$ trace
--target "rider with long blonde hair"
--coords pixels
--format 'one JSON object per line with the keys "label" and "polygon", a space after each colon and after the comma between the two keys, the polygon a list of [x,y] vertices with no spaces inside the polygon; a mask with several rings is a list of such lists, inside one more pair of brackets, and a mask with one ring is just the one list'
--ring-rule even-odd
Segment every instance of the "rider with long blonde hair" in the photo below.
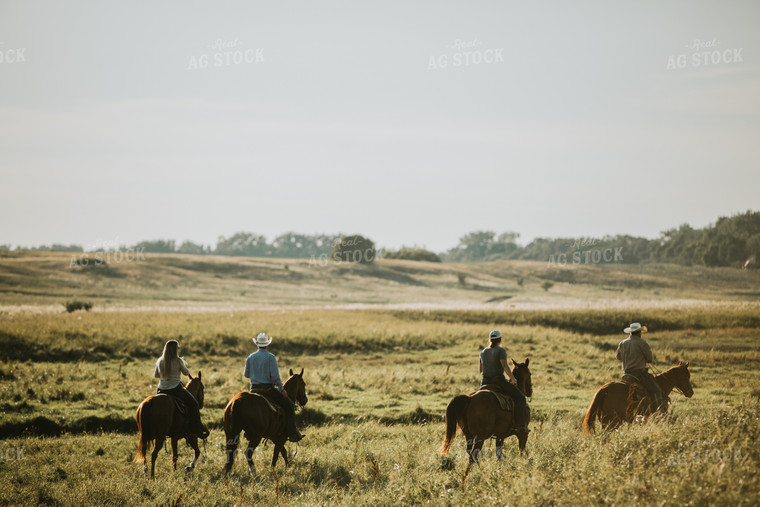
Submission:
{"label": "rider with long blonde hair", "polygon": [[183,358],[179,356],[179,343],[175,340],[166,341],[161,357],[157,360],[153,376],[160,379],[157,389],[157,394],[166,394],[180,398],[187,409],[190,428],[189,432],[203,439],[208,437],[209,431],[201,422],[199,405],[195,398],[185,388],[181,381],[181,375],[191,376]]}

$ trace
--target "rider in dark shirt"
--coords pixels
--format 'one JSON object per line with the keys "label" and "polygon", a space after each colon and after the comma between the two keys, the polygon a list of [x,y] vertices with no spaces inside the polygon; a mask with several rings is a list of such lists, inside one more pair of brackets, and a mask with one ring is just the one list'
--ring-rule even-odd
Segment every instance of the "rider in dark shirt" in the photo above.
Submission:
{"label": "rider in dark shirt", "polygon": [[[480,371],[482,375],[481,386],[489,384],[495,385],[501,388],[503,392],[512,397],[515,403],[514,413],[515,433],[519,434],[529,432],[526,425],[527,413],[527,405],[525,396],[516,385],[517,381],[508,366],[506,350],[500,346],[502,338],[499,331],[493,330],[490,334],[490,341],[489,346],[483,349],[480,354]],[[510,382],[505,379],[505,373],[509,376]]]}

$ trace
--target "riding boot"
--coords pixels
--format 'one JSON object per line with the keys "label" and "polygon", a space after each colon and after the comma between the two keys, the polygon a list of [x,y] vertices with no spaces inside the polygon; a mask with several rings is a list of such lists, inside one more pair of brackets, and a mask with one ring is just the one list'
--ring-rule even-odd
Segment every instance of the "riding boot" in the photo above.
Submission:
{"label": "riding boot", "polygon": [[191,429],[190,433],[204,440],[208,437],[210,433],[206,426],[201,422],[200,417],[198,417],[191,425]]}
{"label": "riding boot", "polygon": [[514,414],[514,431],[518,436],[521,434],[526,434],[530,431],[527,427],[527,404],[522,407],[516,407]]}

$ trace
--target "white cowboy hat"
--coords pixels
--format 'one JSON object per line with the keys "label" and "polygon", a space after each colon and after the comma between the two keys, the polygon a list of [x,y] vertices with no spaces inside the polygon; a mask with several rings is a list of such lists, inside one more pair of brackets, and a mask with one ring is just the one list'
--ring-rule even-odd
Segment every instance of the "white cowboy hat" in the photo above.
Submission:
{"label": "white cowboy hat", "polygon": [[628,327],[622,331],[627,334],[630,334],[637,331],[641,331],[641,332],[646,334],[647,330],[646,326],[643,326],[642,327],[640,323],[633,323]]}
{"label": "white cowboy hat", "polygon": [[272,338],[267,336],[265,333],[260,333],[257,337],[252,339],[253,342],[259,347],[267,347],[272,342]]}
{"label": "white cowboy hat", "polygon": [[492,330],[489,336],[490,340],[499,340],[502,338],[501,333],[497,330]]}

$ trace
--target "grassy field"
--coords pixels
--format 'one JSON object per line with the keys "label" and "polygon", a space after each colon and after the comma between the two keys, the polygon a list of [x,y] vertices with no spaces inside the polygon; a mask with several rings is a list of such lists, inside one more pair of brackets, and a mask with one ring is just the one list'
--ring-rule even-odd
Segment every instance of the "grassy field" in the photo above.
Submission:
{"label": "grassy field", "polygon": [[[0,404],[2,408],[0,477],[6,486],[2,503],[82,504],[246,504],[281,501],[300,504],[414,504],[430,501],[437,504],[619,504],[638,501],[650,504],[755,504],[760,500],[758,472],[760,357],[756,306],[744,304],[714,309],[698,307],[679,311],[657,308],[640,312],[652,332],[648,336],[662,370],[680,359],[689,360],[696,394],[691,400],[673,394],[673,423],[634,425],[613,433],[590,438],[580,434],[581,418],[596,388],[620,375],[613,350],[631,313],[624,310],[511,312],[507,311],[291,310],[226,313],[116,312],[3,316],[0,355]],[[492,326],[502,329],[510,355],[521,360],[530,356],[534,385],[532,429],[528,457],[520,458],[513,440],[503,463],[490,456],[467,473],[462,436],[455,445],[453,469],[443,468],[435,452],[443,437],[442,415],[448,400],[477,386],[477,354]],[[255,458],[259,473],[252,477],[240,461],[228,482],[221,477],[223,461],[221,417],[225,403],[246,385],[241,373],[245,356],[254,350],[249,338],[261,329],[271,333],[282,371],[304,367],[310,401],[300,416],[307,437],[290,467],[270,472],[271,445],[258,449]],[[141,465],[130,462],[136,450],[134,409],[155,387],[151,369],[165,339],[179,338],[192,371],[202,370],[207,390],[203,419],[213,428],[202,464],[192,475],[171,471],[169,455],[160,455],[155,483],[143,478]],[[606,321],[610,330],[605,335],[592,332]],[[190,450],[182,445],[182,461],[189,462]]]}
{"label": "grassy field", "polygon": [[[757,505],[760,501],[760,424],[760,302],[756,301],[757,273],[667,266],[584,266],[559,269],[542,263],[426,264],[384,261],[374,268],[330,264],[318,270],[295,261],[166,256],[113,266],[115,273],[78,272],[59,265],[66,255],[45,253],[12,256],[0,261],[0,461],[1,504],[85,505],[250,505],[254,504],[339,505],[436,504],[519,505]],[[282,372],[304,368],[310,403],[298,415],[307,438],[298,446],[290,444],[292,466],[270,470],[271,443],[256,450],[256,476],[239,459],[228,481],[221,476],[224,458],[221,416],[228,399],[248,386],[242,372],[245,357],[255,350],[250,338],[262,330],[270,334]],[[501,329],[510,356],[522,361],[529,356],[533,375],[532,422],[527,456],[519,457],[515,438],[507,441],[506,460],[496,462],[491,441],[480,465],[468,469],[463,436],[458,436],[446,467],[436,453],[444,435],[443,412],[451,397],[474,390],[478,383],[477,355],[492,328]],[[167,339],[178,339],[192,372],[203,371],[207,402],[201,415],[212,431],[199,466],[191,475],[183,471],[192,451],[180,444],[182,470],[172,473],[170,455],[161,452],[155,482],[144,478],[141,465],[132,462],[137,444],[134,410],[155,388],[153,365]],[[670,422],[633,425],[589,438],[579,430],[583,415],[596,389],[621,375],[613,352],[625,326],[634,320],[647,325],[659,369],[688,359],[696,395],[690,399],[673,393]],[[94,302],[94,310],[66,313],[61,304],[70,297]],[[557,283],[546,293],[539,284],[550,278]]]}
{"label": "grassy field", "polygon": [[[65,301],[77,299],[93,302],[95,311],[162,309],[199,312],[206,311],[321,307],[365,308],[370,307],[481,309],[577,308],[590,309],[640,306],[647,307],[691,303],[760,302],[760,270],[744,271],[731,268],[711,268],[668,265],[628,265],[617,263],[590,265],[560,265],[534,261],[504,261],[484,263],[433,263],[383,259],[369,266],[350,263],[313,263],[305,259],[274,259],[166,254],[147,254],[135,260],[97,264],[92,253],[86,267],[71,264],[82,255],[56,252],[6,252],[0,252],[0,313],[13,311],[62,312]],[[546,282],[553,284],[548,291],[541,287]]]}

